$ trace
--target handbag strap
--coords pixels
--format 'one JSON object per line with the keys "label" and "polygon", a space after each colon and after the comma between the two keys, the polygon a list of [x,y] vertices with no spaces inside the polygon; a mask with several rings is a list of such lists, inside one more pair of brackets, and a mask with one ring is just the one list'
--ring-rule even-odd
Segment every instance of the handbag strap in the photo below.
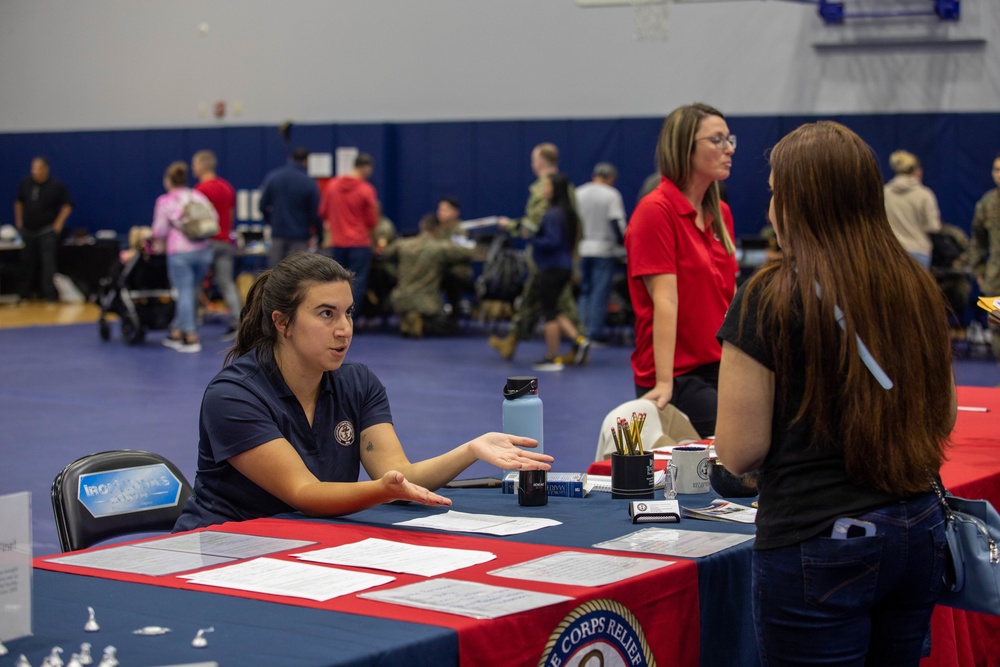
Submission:
{"label": "handbag strap", "polygon": [[931,478],[931,486],[937,495],[944,514],[947,520],[950,521],[954,519],[954,516],[950,507],[947,502],[945,491],[943,489],[942,483],[939,483],[938,478],[932,475]]}

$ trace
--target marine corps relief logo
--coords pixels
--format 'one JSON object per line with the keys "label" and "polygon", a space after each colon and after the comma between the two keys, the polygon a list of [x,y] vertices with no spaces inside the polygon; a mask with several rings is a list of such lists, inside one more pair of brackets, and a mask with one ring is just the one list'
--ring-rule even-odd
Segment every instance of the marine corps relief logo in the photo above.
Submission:
{"label": "marine corps relief logo", "polygon": [[641,627],[634,615],[620,603],[607,599],[598,599],[584,603],[571,612],[554,630],[537,667],[656,667],[655,659],[648,645]]}
{"label": "marine corps relief logo", "polygon": [[344,446],[349,446],[353,443],[355,434],[354,432],[354,428],[351,422],[346,420],[342,421],[335,427],[334,432],[335,438],[338,443]]}

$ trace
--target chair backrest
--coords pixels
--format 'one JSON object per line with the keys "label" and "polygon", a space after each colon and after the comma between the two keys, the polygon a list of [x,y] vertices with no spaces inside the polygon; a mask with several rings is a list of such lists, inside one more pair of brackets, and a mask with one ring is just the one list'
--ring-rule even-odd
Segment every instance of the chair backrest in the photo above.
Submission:
{"label": "chair backrest", "polygon": [[615,448],[610,432],[617,422],[618,418],[629,420],[633,413],[645,413],[647,418],[641,431],[641,435],[645,450],[661,449],[673,446],[682,442],[699,440],[700,436],[691,424],[687,416],[669,402],[663,410],[658,410],[654,402],[647,399],[634,399],[621,404],[610,411],[602,422],[594,461],[599,461],[610,458]]}
{"label": "chair backrest", "polygon": [[61,548],[64,552],[83,549],[114,537],[134,533],[167,531],[171,530],[193,490],[177,466],[156,453],[137,450],[114,450],[85,456],[66,466],[54,479],[51,489],[52,504]]}

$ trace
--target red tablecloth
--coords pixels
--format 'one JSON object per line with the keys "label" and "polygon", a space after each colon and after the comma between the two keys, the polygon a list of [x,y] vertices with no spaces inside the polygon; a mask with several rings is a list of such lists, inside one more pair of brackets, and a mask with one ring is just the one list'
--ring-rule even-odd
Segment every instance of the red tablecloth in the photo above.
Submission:
{"label": "red tablecloth", "polygon": [[[406,531],[365,526],[276,519],[262,519],[214,526],[210,530],[315,541],[319,544],[267,557],[294,560],[288,554],[356,542],[371,537],[429,546],[487,550],[497,555],[496,560],[449,573],[445,577],[564,595],[574,599],[564,603],[486,621],[444,613],[412,608],[347,595],[323,602],[196,585],[175,575],[155,577],[68,566],[47,561],[51,556],[34,559],[36,568],[145,584],[200,591],[453,628],[459,635],[460,664],[478,666],[536,664],[554,631],[569,614],[588,601],[610,600],[621,604],[634,614],[654,656],[672,655],[671,665],[699,667],[699,641],[675,642],[677,636],[698,637],[699,606],[696,564],[692,561],[678,560],[666,568],[620,582],[596,588],[519,581],[488,576],[488,571],[566,550],[560,546],[530,544],[444,533]],[[385,586],[394,587],[425,579],[416,575],[394,574],[396,580]],[[629,558],[663,558],[630,553]]]}
{"label": "red tablecloth", "polygon": [[[943,481],[948,489],[958,496],[987,499],[996,507],[1000,507],[1000,390],[991,388],[958,387],[958,402],[960,406],[985,407],[989,412],[959,411],[947,460],[941,472]],[[921,662],[921,667],[994,667],[1000,664],[1000,617],[962,611],[946,607],[937,607],[932,618],[932,655]]]}

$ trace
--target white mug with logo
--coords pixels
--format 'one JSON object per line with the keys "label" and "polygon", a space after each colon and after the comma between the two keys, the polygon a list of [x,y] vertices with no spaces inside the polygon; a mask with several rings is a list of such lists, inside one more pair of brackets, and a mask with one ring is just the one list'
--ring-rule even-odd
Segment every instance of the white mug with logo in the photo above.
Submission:
{"label": "white mug with logo", "polygon": [[708,448],[700,445],[674,446],[671,456],[672,464],[677,468],[676,491],[681,494],[696,494],[705,493],[710,490],[708,463]]}

